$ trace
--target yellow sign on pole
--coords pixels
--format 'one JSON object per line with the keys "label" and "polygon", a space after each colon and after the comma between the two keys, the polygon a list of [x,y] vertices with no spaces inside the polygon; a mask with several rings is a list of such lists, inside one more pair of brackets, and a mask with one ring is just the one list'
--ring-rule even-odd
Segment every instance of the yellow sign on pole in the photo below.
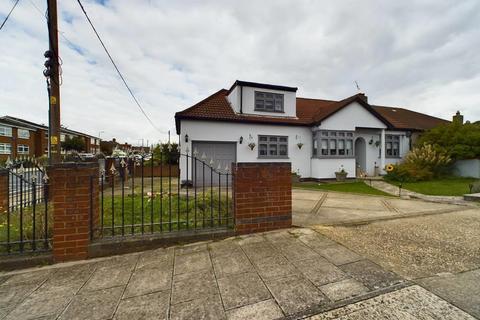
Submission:
{"label": "yellow sign on pole", "polygon": [[50,99],[50,103],[51,105],[55,105],[57,102],[57,98],[55,96],[51,96]]}
{"label": "yellow sign on pole", "polygon": [[57,145],[58,143],[58,137],[56,136],[51,136],[51,144],[53,145]]}

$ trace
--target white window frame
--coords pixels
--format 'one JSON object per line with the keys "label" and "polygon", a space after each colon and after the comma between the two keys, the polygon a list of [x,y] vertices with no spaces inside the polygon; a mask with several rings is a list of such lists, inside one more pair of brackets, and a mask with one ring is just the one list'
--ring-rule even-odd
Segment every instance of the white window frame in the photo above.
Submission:
{"label": "white window frame", "polygon": [[[258,158],[277,159],[288,159],[288,136],[272,135],[258,135]],[[280,155],[280,149],[285,148],[286,155]],[[260,153],[265,149],[266,151],[266,155]]]}
{"label": "white window frame", "polygon": [[17,145],[17,153],[23,155],[28,155],[30,152],[29,145],[22,144],[18,144],[20,145]]}
{"label": "white window frame", "polygon": [[11,137],[12,137],[12,127],[6,126],[2,126],[4,125],[0,126],[0,136]]}
{"label": "white window frame", "polygon": [[9,155],[11,154],[11,144],[9,143],[0,143],[0,154],[4,154]]}
{"label": "white window frame", "polygon": [[18,128],[17,131],[17,137],[21,139],[29,139],[30,137],[30,131],[25,129],[22,129]]}
{"label": "white window frame", "polygon": [[[329,130],[318,130],[313,136],[313,143],[317,142],[318,146],[316,154],[312,153],[314,158],[355,158],[354,146],[355,136],[354,131],[349,131],[341,130],[343,131]],[[351,148],[346,148],[349,146]]]}

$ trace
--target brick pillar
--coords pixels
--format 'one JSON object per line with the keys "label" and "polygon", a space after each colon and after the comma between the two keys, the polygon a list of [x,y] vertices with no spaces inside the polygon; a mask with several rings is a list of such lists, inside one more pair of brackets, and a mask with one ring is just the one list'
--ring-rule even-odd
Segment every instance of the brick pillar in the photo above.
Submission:
{"label": "brick pillar", "polygon": [[9,175],[8,170],[4,169],[0,169],[0,214],[7,212],[8,208],[7,209],[8,203],[9,187],[8,183]]}
{"label": "brick pillar", "polygon": [[[57,262],[86,259],[88,256],[88,248],[90,241],[90,224],[95,227],[98,221],[98,193],[99,169],[97,163],[64,163],[50,167],[48,173],[50,178],[49,183],[52,196],[54,224],[53,229],[53,254],[55,262]],[[93,177],[92,184],[89,177]],[[91,209],[91,200],[93,200],[93,205]]]}
{"label": "brick pillar", "polygon": [[292,221],[292,198],[291,167],[291,163],[238,163],[233,165],[233,170],[234,174],[233,181],[234,208],[235,222],[235,232],[238,234],[244,234],[268,231],[283,228],[291,227]]}

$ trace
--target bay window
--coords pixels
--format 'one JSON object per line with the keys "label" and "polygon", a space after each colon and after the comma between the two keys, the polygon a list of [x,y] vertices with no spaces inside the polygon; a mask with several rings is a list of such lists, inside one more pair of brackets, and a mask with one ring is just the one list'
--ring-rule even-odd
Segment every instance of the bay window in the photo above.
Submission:
{"label": "bay window", "polygon": [[317,141],[320,145],[320,154],[314,153],[314,156],[319,158],[338,157],[354,158],[353,145],[353,141],[354,137],[353,132],[349,131],[328,131],[319,131],[319,133],[315,134],[313,144],[316,145]]}

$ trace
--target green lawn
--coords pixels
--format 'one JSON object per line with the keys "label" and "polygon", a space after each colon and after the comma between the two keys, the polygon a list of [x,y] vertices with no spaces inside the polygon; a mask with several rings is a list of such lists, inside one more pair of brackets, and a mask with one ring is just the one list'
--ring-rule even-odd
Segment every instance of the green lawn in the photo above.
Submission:
{"label": "green lawn", "polygon": [[230,193],[227,201],[226,193],[222,192],[219,197],[219,192],[198,192],[196,202],[191,189],[187,202],[186,194],[182,193],[179,198],[177,194],[172,194],[170,198],[166,192],[161,198],[158,193],[153,199],[145,196],[142,198],[139,193],[132,197],[126,194],[122,200],[122,195],[114,195],[112,205],[112,197],[105,195],[103,202],[103,214],[101,208],[99,214],[99,231],[103,223],[103,235],[112,236],[112,221],[115,235],[123,234],[140,234],[144,233],[176,231],[180,230],[210,228],[220,226],[232,225],[233,203]]}
{"label": "green lawn", "polygon": [[364,194],[386,196],[392,196],[384,192],[369,186],[361,181],[354,181],[356,182],[332,183],[325,183],[305,182],[295,183],[293,188],[310,189],[321,190],[341,192],[350,193]]}
{"label": "green lawn", "polygon": [[[23,246],[23,250],[28,251],[33,250],[33,238],[36,240],[35,244],[37,249],[44,249],[44,242],[37,239],[45,239],[45,204],[37,204],[35,207],[35,238],[33,229],[34,225],[33,221],[34,214],[32,205],[24,208],[23,208],[22,212],[18,209],[12,211],[8,214],[5,212],[0,212],[0,253],[6,252],[8,248],[7,244],[8,240],[11,244],[9,249],[13,252],[20,251],[20,246],[21,232],[22,234],[24,243]],[[53,207],[49,205],[47,217],[47,238],[52,237],[53,219]],[[10,223],[10,228],[8,228],[8,219]]]}
{"label": "green lawn", "polygon": [[[415,182],[403,183],[403,188],[412,191],[428,195],[451,196],[461,196],[470,192],[469,185],[478,179],[472,178],[447,178],[443,179],[439,179],[428,181]],[[397,182],[389,182],[390,183],[398,186],[401,183]]]}

